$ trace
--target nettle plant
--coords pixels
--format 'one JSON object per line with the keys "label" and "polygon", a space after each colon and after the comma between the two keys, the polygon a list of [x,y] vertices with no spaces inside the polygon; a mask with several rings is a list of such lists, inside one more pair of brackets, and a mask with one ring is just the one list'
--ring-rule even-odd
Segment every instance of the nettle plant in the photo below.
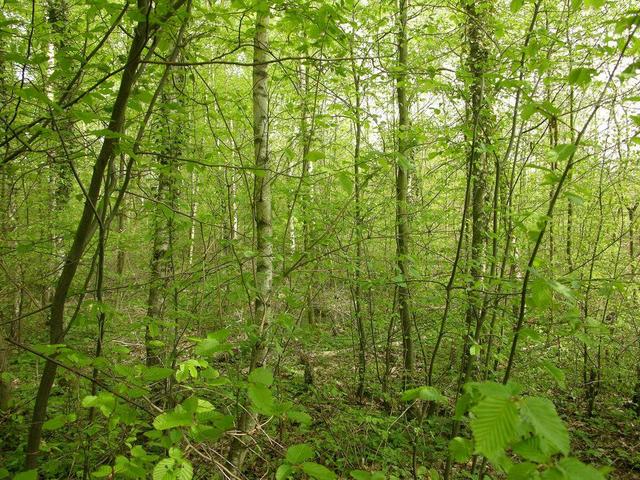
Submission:
{"label": "nettle plant", "polygon": [[454,437],[449,443],[450,454],[456,462],[465,463],[475,454],[484,456],[497,471],[506,474],[509,480],[605,480],[609,468],[596,469],[570,456],[570,440],[567,428],[550,400],[542,397],[522,395],[520,387],[513,382],[506,385],[493,382],[470,382],[464,386],[464,393],[459,399],[456,406],[456,419],[468,423],[473,438]]}

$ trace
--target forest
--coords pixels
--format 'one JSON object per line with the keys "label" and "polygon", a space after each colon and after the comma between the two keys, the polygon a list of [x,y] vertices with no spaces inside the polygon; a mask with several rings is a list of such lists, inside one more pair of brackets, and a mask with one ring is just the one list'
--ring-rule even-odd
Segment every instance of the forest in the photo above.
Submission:
{"label": "forest", "polygon": [[631,0],[0,0],[0,479],[435,480],[575,480],[640,479],[640,283],[640,3]]}

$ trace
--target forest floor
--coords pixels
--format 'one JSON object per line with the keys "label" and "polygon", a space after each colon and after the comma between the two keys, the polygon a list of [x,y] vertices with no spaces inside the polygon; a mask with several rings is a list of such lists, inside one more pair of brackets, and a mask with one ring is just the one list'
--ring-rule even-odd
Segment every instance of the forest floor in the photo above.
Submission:
{"label": "forest floor", "polygon": [[[351,469],[379,470],[400,479],[413,477],[413,469],[422,474],[418,478],[429,478],[427,472],[430,467],[442,472],[453,410],[453,402],[431,418],[425,419],[419,427],[413,422],[407,422],[402,414],[406,406],[396,398],[384,397],[372,378],[372,386],[367,391],[367,398],[360,402],[353,396],[356,374],[350,369],[355,363],[353,359],[354,351],[338,339],[334,342],[343,348],[313,353],[314,384],[310,387],[305,386],[303,368],[297,365],[283,365],[283,372],[290,379],[286,386],[289,394],[308,410],[314,420],[308,435],[287,439],[287,444],[297,441],[315,444],[322,461],[331,468],[346,475]],[[640,421],[630,409],[624,407],[625,399],[615,391],[602,392],[596,405],[596,414],[590,417],[585,416],[583,402],[557,389],[544,393],[554,400],[561,416],[569,428],[573,453],[582,460],[599,467],[610,467],[610,478],[623,480],[640,479]],[[369,368],[375,371],[375,366],[370,363]]]}

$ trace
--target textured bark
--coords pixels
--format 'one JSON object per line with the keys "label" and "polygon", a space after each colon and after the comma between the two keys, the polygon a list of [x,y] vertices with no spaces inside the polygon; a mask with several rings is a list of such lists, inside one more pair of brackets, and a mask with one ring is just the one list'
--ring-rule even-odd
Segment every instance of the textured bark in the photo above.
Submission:
{"label": "textured bark", "polygon": [[[309,156],[312,138],[312,126],[314,111],[310,115],[308,103],[309,99],[309,75],[306,65],[301,65],[300,80],[300,88],[302,96],[300,132],[302,151],[301,194],[301,210],[303,241],[303,249],[304,255],[311,257],[311,230],[312,222],[310,218],[309,208],[312,201],[312,191],[309,181],[309,176],[311,172],[312,166]],[[306,320],[308,325],[313,325],[315,322],[315,315],[313,287],[313,271],[308,277],[308,287],[305,295],[306,311]]]}
{"label": "textured bark", "polygon": [[[182,154],[184,139],[184,125],[186,120],[182,103],[184,98],[181,94],[185,82],[184,69],[179,69],[170,74],[168,83],[169,87],[162,90],[161,101],[157,114],[157,120],[154,130],[158,147],[161,152],[157,188],[155,195],[155,210],[153,218],[153,249],[150,264],[150,283],[147,307],[147,323],[145,331],[146,362],[147,366],[159,365],[163,363],[164,352],[162,347],[155,346],[154,342],[163,330],[165,302],[173,275],[172,269],[173,263],[172,240],[175,228],[174,215],[177,208],[179,171],[177,160]],[[180,39],[184,30],[184,24],[179,35]],[[178,105],[178,109],[173,109],[170,105]],[[180,47],[179,40],[174,55]]]}
{"label": "textured bark", "polygon": [[486,249],[490,228],[489,204],[488,199],[489,191],[490,166],[488,156],[493,121],[491,107],[489,82],[485,78],[490,68],[490,44],[492,32],[490,14],[493,7],[491,1],[465,2],[467,46],[468,44],[467,70],[469,77],[469,98],[467,106],[473,131],[468,154],[468,161],[472,177],[471,204],[471,238],[469,264],[470,282],[468,286],[468,294],[466,315],[467,335],[464,342],[462,378],[461,385],[472,377],[476,357],[469,352],[472,346],[479,343],[485,315],[483,311],[485,283],[484,279],[487,261]]}
{"label": "textured bark", "polygon": [[268,75],[267,64],[269,11],[258,11],[256,22],[256,29],[254,47],[253,92],[253,114],[254,146],[256,173],[254,181],[254,198],[256,237],[258,255],[256,262],[256,283],[257,295],[254,302],[254,319],[260,339],[254,348],[251,364],[251,368],[255,368],[263,364],[266,352],[266,347],[263,337],[271,319],[271,307],[270,302],[273,274],[272,215],[271,180],[268,138]]}
{"label": "textured bark", "polygon": [[[355,95],[354,122],[355,130],[354,161],[354,213],[356,244],[355,268],[354,303],[354,313],[358,337],[358,375],[356,395],[360,400],[364,395],[366,372],[366,337],[363,318],[362,305],[362,292],[361,279],[363,267],[363,224],[360,171],[360,155],[362,132],[360,77],[354,64],[352,64]],[[375,342],[374,337],[371,342]]]}
{"label": "textured bark", "polygon": [[[105,138],[95,163],[83,210],[75,234],[73,242],[65,258],[65,262],[54,292],[49,325],[49,340],[51,344],[62,343],[64,335],[64,312],[68,292],[87,244],[95,232],[96,224],[94,213],[99,197],[106,167],[114,155],[119,139],[115,136]],[[140,56],[146,42],[148,30],[146,19],[137,24],[127,57],[127,63],[122,75],[117,96],[115,100],[108,126],[109,130],[117,133],[121,132],[124,124],[126,107],[136,76],[136,71],[140,61]],[[40,381],[28,434],[25,465],[26,469],[36,469],[43,424],[45,420],[50,393],[55,379],[57,365],[47,359]],[[138,9],[146,15],[149,7],[148,0],[138,0]]]}
{"label": "textured bark", "polygon": [[[485,77],[489,69],[490,53],[489,45],[492,30],[490,16],[493,0],[483,0],[476,2],[463,1],[463,6],[466,16],[465,25],[466,43],[468,50],[466,61],[468,89],[467,111],[472,133],[470,139],[467,158],[468,171],[470,175],[467,192],[470,209],[469,225],[471,236],[468,249],[468,267],[470,278],[467,288],[468,294],[465,318],[466,332],[463,342],[462,358],[457,392],[461,391],[463,385],[473,377],[476,357],[471,351],[472,346],[479,344],[485,315],[482,308],[486,305],[484,294],[484,280],[486,265],[486,253],[488,234],[490,230],[488,192],[489,169],[488,150],[493,123],[490,98]],[[445,466],[444,479],[449,480],[451,473],[452,459],[449,455]],[[460,422],[456,420],[452,427],[451,437],[457,436],[460,428]]]}
{"label": "textured bark", "polygon": [[411,330],[412,319],[410,307],[409,276],[408,266],[409,258],[409,239],[410,235],[408,211],[408,189],[410,133],[409,106],[406,89],[407,77],[407,0],[399,0],[398,62],[398,74],[396,80],[396,91],[398,106],[398,156],[396,174],[396,247],[397,266],[401,279],[398,285],[398,306],[401,326],[403,353],[403,383],[405,387],[410,383],[414,368],[415,358]]}
{"label": "textured bark", "polygon": [[145,327],[145,338],[146,360],[147,367],[162,364],[162,349],[154,344],[163,317],[165,293],[167,289],[169,261],[168,257],[169,249],[169,237],[172,226],[171,214],[166,214],[162,206],[166,204],[171,195],[171,186],[173,171],[173,161],[163,156],[160,165],[160,170],[157,189],[155,195],[156,209],[153,219],[153,244],[152,257],[150,263],[150,284],[147,305],[147,323]]}
{"label": "textured bark", "polygon": [[[254,311],[253,319],[256,338],[251,354],[249,371],[262,366],[265,362],[267,351],[267,330],[271,320],[271,294],[273,277],[272,212],[271,189],[271,179],[268,138],[269,130],[268,85],[268,42],[269,8],[266,6],[256,12],[256,25],[254,38],[253,97],[253,117],[254,151],[256,173],[254,179],[254,219],[256,231],[257,252],[255,281],[256,285],[256,296],[253,303]],[[242,469],[247,450],[245,441],[236,437],[232,443],[229,453],[229,459],[238,471]],[[247,408],[243,409],[238,422],[238,430],[249,434],[255,425],[255,418],[249,414]]]}

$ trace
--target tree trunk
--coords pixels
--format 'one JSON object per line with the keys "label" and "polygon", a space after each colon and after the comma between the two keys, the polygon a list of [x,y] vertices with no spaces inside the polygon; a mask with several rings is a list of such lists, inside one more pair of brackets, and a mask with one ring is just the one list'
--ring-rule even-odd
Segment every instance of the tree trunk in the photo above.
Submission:
{"label": "tree trunk", "polygon": [[414,369],[415,357],[412,339],[409,282],[409,239],[408,196],[408,179],[410,164],[410,137],[409,104],[406,91],[408,43],[407,34],[407,0],[399,0],[398,65],[398,72],[396,80],[396,89],[398,108],[398,155],[396,173],[396,250],[398,274],[401,278],[398,284],[398,304],[402,335],[403,357],[403,389],[410,385]]}
{"label": "tree trunk", "polygon": [[[268,70],[267,65],[268,47],[269,7],[265,5],[256,12],[256,25],[254,39],[253,94],[253,117],[254,151],[256,172],[254,178],[254,219],[256,231],[257,254],[256,265],[256,295],[253,303],[254,311],[253,319],[256,337],[251,354],[249,371],[262,366],[265,362],[267,351],[267,330],[271,320],[271,295],[273,276],[272,213],[271,190],[271,179],[268,138],[269,131],[268,88]],[[242,469],[247,450],[246,445],[237,437],[230,446],[229,459],[238,472]],[[255,420],[244,407],[238,422],[238,430],[249,434],[255,425]]]}
{"label": "tree trunk", "polygon": [[[355,96],[354,122],[355,130],[354,163],[354,216],[356,243],[355,271],[354,300],[354,313],[358,337],[358,376],[356,392],[357,399],[363,399],[366,376],[366,337],[363,318],[362,305],[362,292],[361,279],[363,267],[363,238],[362,234],[363,224],[361,198],[360,169],[360,154],[362,131],[361,106],[360,77],[356,69],[355,62],[352,62]],[[375,342],[373,336],[371,341]]]}
{"label": "tree trunk", "polygon": [[[53,295],[49,327],[49,340],[51,344],[62,343],[64,335],[64,314],[67,295],[82,256],[88,243],[95,232],[96,222],[94,209],[98,202],[105,170],[112,158],[119,142],[119,137],[114,135],[105,138],[95,163],[83,210],[75,234],[73,242],[66,256],[64,264]],[[136,73],[142,51],[147,41],[148,28],[146,17],[150,4],[148,0],[138,0],[138,8],[145,18],[138,23],[130,46],[126,65],[123,71],[117,96],[114,103],[108,127],[111,132],[120,133],[123,128],[127,103],[136,79]],[[40,380],[27,440],[25,469],[36,469],[43,424],[45,420],[50,393],[55,379],[57,366],[53,361],[47,360]]]}

